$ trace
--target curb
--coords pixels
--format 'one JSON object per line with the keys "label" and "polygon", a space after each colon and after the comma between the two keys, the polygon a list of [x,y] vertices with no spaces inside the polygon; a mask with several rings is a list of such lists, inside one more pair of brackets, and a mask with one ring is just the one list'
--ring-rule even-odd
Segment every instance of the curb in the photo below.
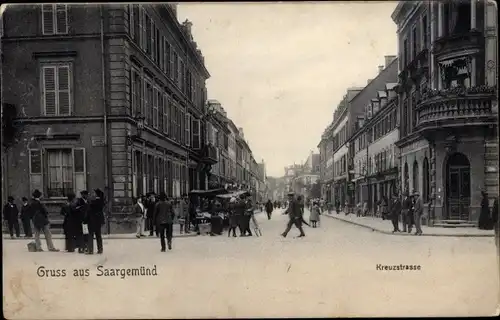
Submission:
{"label": "curb", "polygon": [[[364,228],[369,229],[374,232],[376,232],[389,235],[400,236],[414,236],[413,234],[403,233],[393,233],[389,231],[382,230],[372,227],[359,223],[338,218],[334,216],[328,215],[323,215],[325,216],[336,220],[345,222],[346,223],[356,225]],[[429,233],[425,233],[420,236],[437,237],[494,237],[494,235],[464,234],[447,234]]]}

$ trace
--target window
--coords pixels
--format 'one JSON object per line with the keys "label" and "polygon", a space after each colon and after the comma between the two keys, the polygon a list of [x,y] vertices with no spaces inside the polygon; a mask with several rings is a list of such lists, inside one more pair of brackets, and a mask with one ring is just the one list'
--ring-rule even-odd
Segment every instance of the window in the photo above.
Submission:
{"label": "window", "polygon": [[145,91],[144,107],[145,117],[145,124],[147,124],[152,125],[152,121],[153,109],[152,107],[153,103],[153,87],[150,81],[151,80],[145,80],[145,87],[144,85]]}
{"label": "window", "polygon": [[68,22],[67,5],[57,4],[49,4],[45,5],[42,5],[42,31],[44,35],[68,34]]}
{"label": "window", "polygon": [[191,117],[189,113],[186,113],[185,118],[185,126],[186,146],[190,146],[191,144]]}
{"label": "window", "polygon": [[42,172],[43,165],[42,158],[42,154],[41,150],[35,149],[37,150],[30,150],[29,157],[30,155],[30,184],[31,190],[37,189],[41,191],[43,188],[43,170]]}
{"label": "window", "polygon": [[416,24],[412,29],[412,58],[410,59],[415,59],[416,55],[417,55],[418,43],[417,33],[417,29]]}
{"label": "window", "polygon": [[427,17],[425,14],[422,18],[421,38],[422,43],[421,44],[421,48],[423,49],[427,48],[428,32],[429,32],[428,27],[427,21]]}
{"label": "window", "polygon": [[135,4],[132,5],[131,18],[132,22],[130,26],[133,30],[131,30],[131,35],[137,45],[141,46],[142,21],[142,17],[140,13],[139,5]]}
{"label": "window", "polygon": [[161,94],[158,88],[154,86],[153,100],[151,122],[153,127],[156,129],[158,128],[159,116],[159,101],[161,100],[160,95]]}
{"label": "window", "polygon": [[134,39],[135,29],[134,9],[134,5],[133,4],[129,4],[128,7],[128,28],[129,34],[132,39]]}
{"label": "window", "polygon": [[178,86],[181,90],[182,92],[183,86],[183,70],[184,64],[182,60],[179,56],[177,56],[178,60],[177,67],[177,80],[176,82]]}
{"label": "window", "polygon": [[131,115],[136,117],[137,113],[141,113],[141,103],[142,99],[141,82],[141,77],[139,72],[135,69],[131,69]]}
{"label": "window", "polygon": [[164,39],[163,56],[164,54],[164,70],[168,78],[169,77],[171,76],[171,60],[170,45],[167,40],[168,39]]}
{"label": "window", "polygon": [[408,44],[408,40],[406,39],[404,39],[403,44],[403,68],[407,66],[409,62],[409,58],[408,53],[409,55]]}
{"label": "window", "polygon": [[146,13],[145,16],[144,22],[145,26],[145,49],[147,54],[151,55],[152,53],[152,45],[153,47],[152,40],[152,22],[150,18]]}
{"label": "window", "polygon": [[160,33],[160,31],[157,27],[155,30],[155,49],[154,53],[155,57],[154,59],[157,63],[161,70],[162,67],[161,52],[162,43]]}
{"label": "window", "polygon": [[174,77],[175,72],[176,68],[175,70],[176,63],[173,61],[176,61],[175,57],[175,53],[173,47],[169,45],[169,60],[170,58],[169,65],[169,76],[171,80],[175,81],[175,75]]}
{"label": "window", "polygon": [[181,143],[184,145],[186,144],[186,137],[187,137],[185,133],[185,115],[184,110],[180,109],[179,110],[179,121],[178,119],[180,133],[179,134]]}
{"label": "window", "polygon": [[156,114],[157,130],[158,128],[160,132],[163,132],[163,125],[164,127],[163,119],[164,109],[163,111],[164,106],[163,101],[164,94],[161,89],[158,89],[158,109]]}
{"label": "window", "polygon": [[174,52],[173,61],[174,64],[173,69],[173,79],[176,84],[178,84],[179,80],[179,60],[178,56],[176,52]]}
{"label": "window", "polygon": [[41,80],[42,78],[42,96],[43,114],[47,116],[56,116],[71,115],[71,110],[72,98],[71,83],[72,73],[71,64],[67,63],[63,63],[59,64],[51,64],[43,65],[41,69],[42,73]]}
{"label": "window", "polygon": [[419,191],[419,180],[418,182],[419,176],[419,171],[418,162],[415,160],[413,164],[413,188],[412,192],[417,191]]}
{"label": "window", "polygon": [[430,181],[429,174],[429,165],[427,157],[425,157],[423,163],[423,189],[422,194],[423,202],[425,203],[429,202]]}
{"label": "window", "polygon": [[165,93],[163,99],[163,132],[168,135],[169,135],[169,115],[170,109],[168,97]]}
{"label": "window", "polygon": [[193,118],[192,121],[192,130],[193,138],[192,145],[193,149],[199,149],[201,148],[200,125],[200,120],[198,119]]}
{"label": "window", "polygon": [[47,176],[47,195],[49,198],[54,197],[63,197],[74,192],[73,179],[72,149],[63,149],[61,150],[47,150],[47,169],[48,167]]}

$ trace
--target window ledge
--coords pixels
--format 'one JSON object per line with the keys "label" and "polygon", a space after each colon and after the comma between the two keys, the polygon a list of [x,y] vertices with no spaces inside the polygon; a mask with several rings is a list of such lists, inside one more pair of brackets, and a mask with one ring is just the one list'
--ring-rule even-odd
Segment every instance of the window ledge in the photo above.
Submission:
{"label": "window ledge", "polygon": [[35,59],[40,58],[52,58],[71,57],[76,57],[77,55],[77,51],[50,51],[46,52],[33,52],[33,56]]}
{"label": "window ledge", "polygon": [[40,135],[35,135],[35,139],[38,140],[79,140],[80,138],[80,134],[54,134],[50,136],[39,134]]}

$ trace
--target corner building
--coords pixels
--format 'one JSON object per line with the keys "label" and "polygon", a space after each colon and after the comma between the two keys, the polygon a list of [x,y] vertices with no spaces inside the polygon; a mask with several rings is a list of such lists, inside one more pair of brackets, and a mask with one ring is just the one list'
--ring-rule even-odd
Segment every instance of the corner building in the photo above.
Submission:
{"label": "corner building", "polygon": [[35,188],[42,190],[53,224],[60,222],[59,209],[68,193],[99,188],[104,189],[109,202],[107,209],[107,231],[111,233],[131,229],[132,198],[150,191],[165,192],[171,197],[178,197],[187,190],[206,186],[206,167],[212,165],[205,143],[204,117],[206,96],[205,82],[209,75],[202,55],[190,33],[191,24],[188,20],[181,25],[177,19],[175,5],[158,4],[146,5],[69,5],[51,4],[47,5],[8,5],[3,16],[4,35],[2,39],[3,59],[3,103],[15,109],[17,116],[14,122],[19,129],[16,141],[7,152],[4,171],[6,175],[3,191],[18,198],[30,195]]}
{"label": "corner building", "polygon": [[497,121],[498,106],[497,93],[497,9],[492,1],[471,1],[415,2],[400,2],[391,16],[398,26],[399,76],[400,138],[397,144],[401,154],[401,178],[403,191],[419,191],[429,213],[430,222],[476,222],[480,213],[481,191],[485,190],[490,196],[498,195],[498,150]]}

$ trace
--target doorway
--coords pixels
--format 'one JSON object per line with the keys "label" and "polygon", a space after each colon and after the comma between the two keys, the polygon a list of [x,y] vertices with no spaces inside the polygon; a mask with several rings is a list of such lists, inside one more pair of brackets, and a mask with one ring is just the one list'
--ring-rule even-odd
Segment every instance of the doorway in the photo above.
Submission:
{"label": "doorway", "polygon": [[470,197],[471,193],[470,182],[470,162],[464,154],[460,153],[454,153],[448,158],[446,166],[446,213],[447,219],[454,220],[464,220],[469,221],[470,215]]}

